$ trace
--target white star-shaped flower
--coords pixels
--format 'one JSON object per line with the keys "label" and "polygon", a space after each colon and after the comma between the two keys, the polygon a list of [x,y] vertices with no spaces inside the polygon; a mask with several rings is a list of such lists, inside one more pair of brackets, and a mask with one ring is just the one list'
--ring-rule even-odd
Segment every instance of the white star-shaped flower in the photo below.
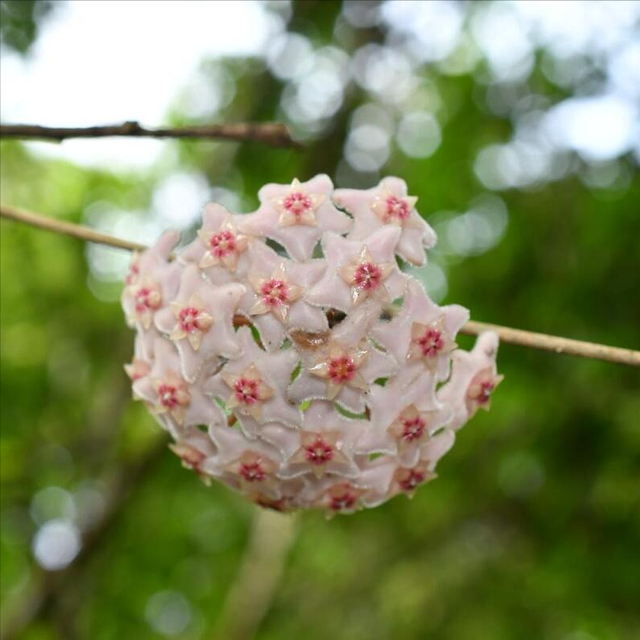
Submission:
{"label": "white star-shaped flower", "polygon": [[403,462],[395,456],[385,455],[379,457],[372,461],[365,462],[362,466],[362,471],[357,481],[357,485],[367,489],[361,500],[365,506],[371,508],[379,505],[398,494],[403,493],[412,498],[417,488],[436,477],[435,470],[438,462],[451,448],[455,441],[455,433],[450,429],[442,429],[420,446],[420,455],[418,459],[410,463]]}
{"label": "white star-shaped flower", "polygon": [[435,380],[433,374],[424,370],[412,379],[412,372],[405,368],[397,375],[388,380],[385,386],[372,385],[369,398],[371,429],[363,432],[354,449],[360,454],[383,453],[397,455],[403,464],[410,466],[416,464],[420,456],[421,449],[439,428],[448,422],[451,417],[451,410],[437,403],[435,392]]}
{"label": "white star-shaped flower", "polygon": [[437,392],[438,401],[452,409],[454,414],[448,425],[451,429],[459,429],[481,408],[488,410],[490,403],[491,394],[502,380],[503,376],[497,374],[495,358],[497,354],[498,342],[497,334],[489,331],[479,336],[472,351],[468,352],[461,350],[454,351],[452,357],[453,361],[451,378]]}
{"label": "white star-shaped flower", "polygon": [[124,365],[125,371],[132,383],[147,376],[151,370],[153,364],[154,352],[154,341],[161,336],[153,327],[150,331],[137,332],[134,341],[134,357],[132,362]]}
{"label": "white star-shaped flower", "polygon": [[239,308],[239,312],[247,317],[258,329],[266,350],[278,350],[289,331],[320,332],[328,329],[326,315],[319,309],[308,304],[304,298],[304,292],[320,279],[324,271],[324,262],[316,259],[303,264],[293,262],[282,257],[265,244],[253,243],[249,250],[251,264],[248,276],[250,284]]}
{"label": "white star-shaped flower", "polygon": [[298,376],[290,386],[289,397],[298,402],[310,399],[327,399],[336,401],[345,408],[356,413],[364,411],[366,394],[371,385],[376,379],[386,377],[397,372],[398,368],[395,360],[375,347],[367,338],[370,325],[375,316],[370,305],[363,305],[353,312],[327,335],[324,346],[303,352],[303,365]]}
{"label": "white star-shaped flower", "polygon": [[162,426],[166,428],[178,439],[189,426],[206,425],[219,422],[225,418],[221,411],[202,391],[202,385],[205,378],[205,374],[189,385],[180,373],[180,358],[174,344],[166,338],[158,337],[154,343],[154,355],[153,366],[149,374],[133,383],[134,397],[145,401]]}
{"label": "white star-shaped flower", "polygon": [[267,384],[255,364],[251,364],[243,372],[237,373],[225,371],[221,375],[231,392],[225,402],[226,407],[231,410],[236,409],[241,413],[247,413],[257,421],[261,421],[263,404],[273,397],[275,393],[274,389]]}
{"label": "white star-shaped flower", "polygon": [[144,252],[134,254],[126,285],[123,292],[121,301],[128,324],[142,332],[149,329],[152,325],[156,312],[167,304],[175,295],[179,286],[181,266],[175,261],[170,260],[171,252],[179,240],[180,236],[177,232],[168,231],[163,233],[156,243]]}
{"label": "white star-shaped flower", "polygon": [[210,473],[218,477],[237,490],[246,494],[255,501],[257,495],[263,495],[272,499],[280,498],[280,484],[276,475],[282,461],[279,452],[269,445],[259,441],[249,442],[238,430],[224,426],[212,426],[209,430],[211,438],[218,448],[218,455],[208,460],[205,468]]}
{"label": "white star-shaped flower", "polygon": [[326,515],[328,520],[337,514],[352,514],[362,508],[361,498],[366,494],[366,490],[360,488],[352,482],[338,481],[340,482],[332,482],[330,485],[323,489],[312,503],[313,507],[326,510]]}
{"label": "white star-shaped flower", "polygon": [[307,292],[306,299],[311,304],[333,308],[348,312],[368,298],[375,298],[381,304],[386,301],[391,301],[403,295],[407,277],[399,272],[395,263],[394,250],[400,234],[399,228],[386,227],[375,232],[363,241],[354,241],[345,239],[333,233],[324,234],[322,244],[327,266],[324,277]]}
{"label": "white star-shaped flower", "polygon": [[351,451],[355,435],[358,431],[353,421],[339,414],[330,402],[316,401],[304,412],[304,424],[299,431],[291,431],[284,434],[288,439],[288,443],[282,443],[282,448],[289,450],[288,460],[280,475],[285,479],[307,474],[320,478],[327,474],[339,475],[345,477],[355,477],[358,473],[358,468],[353,459]]}
{"label": "white star-shaped flower", "polygon": [[372,337],[395,357],[398,362],[417,363],[435,373],[438,381],[445,381],[449,376],[451,353],[456,347],[455,338],[459,330],[469,318],[469,312],[459,305],[451,305],[440,307],[431,301],[423,287],[417,280],[411,279],[408,283],[402,309],[392,320],[387,322],[379,321],[372,327]]}
{"label": "white star-shaped flower", "polygon": [[378,186],[369,190],[337,189],[333,195],[334,203],[354,216],[354,226],[349,235],[350,239],[364,239],[380,227],[389,225],[399,227],[402,232],[395,250],[401,257],[415,265],[423,265],[426,260],[425,250],[433,247],[436,242],[435,232],[420,216],[415,207],[418,198],[407,195],[407,184],[399,178],[389,177],[382,180]]}
{"label": "white star-shaped flower", "polygon": [[158,330],[168,335],[176,344],[181,357],[183,374],[188,381],[193,381],[198,375],[201,368],[220,356],[231,358],[237,357],[241,350],[233,324],[234,315],[246,290],[243,285],[235,283],[218,286],[213,285],[202,277],[196,264],[189,264],[183,269],[179,293],[169,306],[155,314],[155,324]]}
{"label": "white star-shaped flower", "polygon": [[151,365],[146,361],[139,358],[135,358],[130,364],[125,364],[124,367],[125,371],[131,380],[133,382],[134,382],[148,375],[151,369]]}
{"label": "white star-shaped flower", "polygon": [[455,433],[450,429],[443,429],[425,443],[421,448],[421,454],[419,460],[414,464],[408,465],[401,463],[395,468],[389,490],[390,497],[398,493],[403,493],[411,498],[418,487],[436,478],[435,469],[439,461],[451,448],[455,441]]}
{"label": "white star-shaped flower", "polygon": [[242,228],[249,234],[270,238],[282,244],[296,261],[310,260],[315,246],[325,231],[344,233],[350,229],[352,222],[349,217],[335,208],[331,202],[332,182],[327,175],[319,175],[304,183],[294,180],[291,185],[269,184],[264,186],[258,194],[261,204],[258,210],[244,218]]}
{"label": "white star-shaped flower", "polygon": [[198,232],[197,238],[180,252],[179,259],[185,263],[194,262],[214,284],[223,284],[235,281],[245,276],[248,270],[249,264],[247,249],[250,243],[254,239],[244,233],[240,228],[245,217],[240,214],[231,214],[223,205],[216,203],[211,203],[206,206],[203,215],[203,223],[201,228]]}
{"label": "white star-shaped flower", "polygon": [[281,422],[295,427],[301,423],[302,418],[300,410],[288,401],[286,394],[291,376],[298,363],[298,356],[293,350],[285,350],[274,353],[267,353],[257,345],[249,328],[243,326],[236,332],[243,352],[241,356],[226,363],[220,372],[211,378],[206,385],[206,393],[226,403],[228,408],[243,415],[248,415],[261,422]]}
{"label": "white star-shaped flower", "polygon": [[180,458],[183,467],[190,470],[194,471],[207,486],[211,484],[211,474],[207,472],[204,468],[206,461],[211,458],[216,454],[216,447],[208,434],[195,427],[186,428],[175,443],[169,444],[169,449]]}

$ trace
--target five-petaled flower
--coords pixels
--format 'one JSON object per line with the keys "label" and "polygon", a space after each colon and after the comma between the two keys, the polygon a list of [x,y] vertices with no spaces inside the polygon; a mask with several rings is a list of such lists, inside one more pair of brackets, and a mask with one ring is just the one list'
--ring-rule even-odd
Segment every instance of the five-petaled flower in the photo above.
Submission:
{"label": "five-petaled flower", "polygon": [[398,362],[416,363],[424,365],[425,369],[433,374],[439,382],[449,379],[452,353],[457,346],[454,339],[459,330],[468,318],[468,311],[458,305],[450,305],[440,307],[431,301],[419,281],[409,280],[403,298],[402,308],[388,321],[375,323],[372,332],[374,340],[395,357]]}
{"label": "five-petaled flower", "polygon": [[249,315],[259,315],[267,313],[271,313],[283,323],[287,322],[290,305],[301,297],[303,293],[302,287],[290,283],[284,263],[280,264],[267,279],[250,273],[249,279],[258,297],[256,301],[249,311]]}
{"label": "five-petaled flower", "polygon": [[139,358],[134,358],[131,364],[125,364],[124,367],[125,371],[131,380],[134,382],[148,375],[151,370],[151,367],[148,362]]}
{"label": "five-petaled flower", "polygon": [[458,346],[448,335],[445,323],[444,315],[442,315],[427,325],[419,322],[414,322],[411,327],[411,341],[409,350],[407,356],[409,360],[422,360],[430,370],[435,370],[437,366],[439,356],[450,353]]}
{"label": "five-petaled flower", "polygon": [[321,205],[325,198],[325,194],[311,194],[302,188],[298,179],[294,179],[291,185],[289,193],[283,196],[273,199],[273,202],[279,212],[278,224],[282,227],[296,225],[302,225],[317,226],[316,210]]}
{"label": "five-petaled flower", "polygon": [[404,259],[416,265],[424,264],[426,258],[424,249],[434,247],[436,240],[435,232],[422,218],[415,208],[417,197],[407,195],[407,184],[398,178],[384,178],[379,185],[368,190],[339,189],[334,192],[333,199],[336,204],[350,213],[355,220],[351,235],[352,239],[364,239],[381,227],[396,226],[401,232],[399,240],[394,251]]}
{"label": "five-petaled flower", "polygon": [[467,408],[470,414],[473,414],[477,409],[481,408],[488,411],[490,407],[491,396],[493,392],[503,379],[504,375],[496,375],[491,367],[487,367],[476,374],[467,388],[466,397]]}
{"label": "five-petaled flower", "polygon": [[398,467],[395,472],[393,478],[393,482],[397,490],[405,493],[412,497],[416,489],[422,484],[436,477],[434,473],[428,470],[428,462],[421,462],[413,468]]}
{"label": "five-petaled flower", "polygon": [[206,309],[200,296],[196,293],[191,296],[186,304],[178,302],[171,302],[171,309],[176,318],[176,322],[175,326],[169,335],[170,339],[176,341],[187,338],[192,348],[196,351],[199,349],[202,341],[203,334],[208,331],[213,323],[213,318]]}
{"label": "five-petaled flower", "polygon": [[129,286],[134,284],[138,278],[140,274],[140,268],[139,261],[140,257],[137,251],[133,253],[129,268],[127,275],[125,279],[125,285]]}
{"label": "five-petaled flower", "polygon": [[309,373],[327,380],[327,398],[331,400],[337,396],[345,385],[361,390],[365,390],[369,387],[359,371],[359,369],[369,353],[364,344],[352,349],[346,349],[337,343],[330,343],[325,353],[314,365],[309,368]]}
{"label": "five-petaled flower", "polygon": [[152,387],[157,396],[156,402],[154,406],[155,413],[160,414],[164,414],[168,413],[175,421],[179,425],[183,425],[185,408],[191,403],[191,396],[187,382],[171,370],[165,376],[152,380]]}
{"label": "five-petaled flower", "polygon": [[251,364],[242,374],[235,374],[223,372],[222,377],[225,383],[232,389],[232,393],[226,403],[227,409],[236,409],[243,413],[247,413],[256,420],[260,420],[262,416],[262,404],[274,395],[274,389],[262,381],[262,377],[256,366]]}
{"label": "five-petaled flower", "polygon": [[138,283],[134,283],[130,288],[130,293],[133,299],[135,316],[146,330],[150,327],[155,311],[161,307],[162,303],[162,295],[160,285],[149,278],[144,278]]}
{"label": "five-petaled flower", "polygon": [[430,429],[430,419],[438,413],[434,411],[420,411],[412,404],[402,411],[388,429],[389,434],[398,442],[398,451],[401,453],[409,447],[420,443],[429,437]]}
{"label": "five-petaled flower", "polygon": [[416,205],[418,198],[414,196],[403,196],[395,194],[383,183],[378,194],[374,199],[371,208],[378,217],[386,224],[396,224],[400,226],[411,225],[412,223],[410,216]]}
{"label": "five-petaled flower", "polygon": [[261,204],[258,210],[243,217],[239,224],[244,232],[253,236],[271,238],[283,246],[295,261],[306,262],[311,259],[314,248],[325,232],[330,231],[341,233],[347,232],[352,224],[351,218],[334,207],[329,196],[334,188],[329,176],[319,175],[304,183],[294,180],[292,184],[268,184],[262,187],[258,195]]}
{"label": "five-petaled flower", "polygon": [[351,483],[343,482],[334,485],[325,491],[318,502],[319,506],[327,508],[331,514],[340,513],[354,513],[360,506],[360,499],[366,491],[353,486]]}
{"label": "five-petaled flower", "polygon": [[223,469],[233,475],[238,479],[243,490],[252,493],[258,493],[262,494],[266,491],[272,493],[277,482],[275,474],[279,466],[277,462],[258,451],[246,450],[235,460],[226,465]]}
{"label": "five-petaled flower", "polygon": [[395,265],[391,262],[375,262],[366,246],[363,246],[358,259],[340,268],[340,276],[351,288],[351,297],[354,305],[359,304],[370,296],[375,297],[382,301],[388,301],[389,297],[384,281],[391,273]]}
{"label": "five-petaled flower", "polygon": [[230,220],[230,215],[217,231],[210,231],[202,229],[198,232],[198,236],[207,249],[199,261],[199,267],[202,269],[220,265],[231,271],[235,271],[239,256],[246,250],[248,243],[248,237],[238,231],[234,224]]}
{"label": "five-petaled flower", "polygon": [[205,453],[199,449],[186,442],[176,442],[169,445],[169,449],[179,457],[184,468],[194,471],[201,479],[205,485],[209,486],[211,482],[211,478],[202,468],[202,463],[207,457]]}
{"label": "five-petaled flower", "polygon": [[318,479],[332,470],[332,466],[349,465],[349,458],[339,448],[340,431],[334,430],[320,432],[306,431],[300,431],[300,448],[294,452],[289,461],[293,465],[306,465]]}

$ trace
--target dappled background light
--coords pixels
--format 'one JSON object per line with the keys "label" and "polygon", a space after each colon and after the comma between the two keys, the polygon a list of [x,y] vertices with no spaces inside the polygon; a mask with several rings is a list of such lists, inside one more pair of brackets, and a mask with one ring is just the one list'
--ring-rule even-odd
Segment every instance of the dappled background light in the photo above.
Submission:
{"label": "dappled background light", "polygon": [[[270,149],[257,143],[132,139],[70,140],[60,143],[2,141],[2,202],[80,223],[131,241],[150,245],[168,226],[180,230],[183,244],[194,238],[204,204],[213,200],[238,213],[253,212],[261,185],[328,173],[337,187],[372,188],[386,175],[401,175],[439,238],[424,267],[399,266],[422,282],[435,303],[458,301],[472,310],[471,318],[629,347],[638,347],[640,106],[640,2],[611,0],[383,1],[135,1],[3,2],[0,110],[3,122],[84,126],[135,120],[148,127],[281,120],[304,148]],[[638,385],[634,372],[503,347],[499,362],[507,375],[491,413],[463,432],[441,478],[411,502],[398,501],[348,520],[303,519],[281,583],[262,619],[258,638],[409,638],[597,640],[639,636],[637,544],[632,515],[637,511]],[[158,429],[124,384],[122,365],[132,354],[118,303],[130,253],[2,224],[2,496],[0,599],[9,619],[20,617],[40,597],[48,606],[34,616],[32,638],[76,637],[127,637],[211,638],[226,613],[250,541],[253,510],[220,487],[205,488],[157,443]],[[79,569],[63,597],[38,591]],[[246,570],[257,587],[270,584],[255,566]],[[100,532],[118,503],[113,527]],[[253,637],[224,630],[220,638]]]}
{"label": "dappled background light", "polygon": [[80,537],[77,527],[67,520],[60,519],[47,522],[38,529],[33,542],[33,553],[39,565],[44,569],[52,571],[63,569],[72,562],[80,550],[81,546]]}

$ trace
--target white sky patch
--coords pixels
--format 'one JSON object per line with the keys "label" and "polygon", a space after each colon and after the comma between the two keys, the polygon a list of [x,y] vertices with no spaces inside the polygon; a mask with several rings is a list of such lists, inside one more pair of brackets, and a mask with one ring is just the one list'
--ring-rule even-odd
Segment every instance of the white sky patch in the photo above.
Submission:
{"label": "white sky patch", "polygon": [[[212,2],[190,1],[167,1],[151,3],[141,0],[118,2],[94,0],[90,2],[76,0],[61,5],[44,26],[31,54],[26,59],[3,50],[0,70],[1,76],[0,108],[3,122],[20,122],[56,126],[85,126],[136,120],[147,126],[162,126],[170,103],[187,83],[204,58],[228,55],[261,55],[272,35],[282,29],[282,21],[259,2],[230,0]],[[162,141],[115,139],[111,140],[75,140],[59,145],[32,143],[39,150],[83,164],[114,166],[144,166],[152,163],[162,149]]]}
{"label": "white sky patch", "polygon": [[515,0],[510,3],[522,19],[529,24],[536,41],[559,56],[567,56],[583,52],[606,51],[616,48],[623,41],[634,36],[637,20],[640,15],[640,3],[626,0],[609,0],[597,2],[590,0],[555,0],[551,2],[544,0]]}
{"label": "white sky patch", "polygon": [[476,12],[471,23],[472,33],[478,45],[484,54],[494,77],[500,81],[514,81],[528,76],[533,66],[533,47],[528,36],[528,24],[519,17],[511,5],[504,3],[494,3],[483,7]]}
{"label": "white sky patch", "polygon": [[551,109],[544,119],[550,136],[557,144],[574,150],[589,161],[602,161],[615,158],[631,149],[640,135],[640,127],[637,110],[631,102],[614,95],[605,95],[594,97],[568,99]]}
{"label": "white sky patch", "polygon": [[433,0],[429,2],[416,2],[412,0],[397,0],[382,4],[382,19],[394,29],[402,33],[409,34],[414,40],[409,45],[418,59],[428,61],[441,60],[454,50],[461,30],[464,17],[463,8],[457,3],[450,0]]}

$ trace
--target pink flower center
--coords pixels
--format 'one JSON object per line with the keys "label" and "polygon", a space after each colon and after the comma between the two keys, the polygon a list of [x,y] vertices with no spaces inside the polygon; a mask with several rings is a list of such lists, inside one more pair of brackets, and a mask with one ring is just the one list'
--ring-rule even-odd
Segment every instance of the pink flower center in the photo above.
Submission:
{"label": "pink flower center", "polygon": [[305,455],[308,462],[315,465],[323,465],[331,461],[334,456],[334,451],[333,446],[327,443],[321,436],[315,439],[313,443],[304,447]]}
{"label": "pink flower center", "polygon": [[139,274],[139,269],[138,265],[134,263],[130,267],[125,281],[127,285],[132,285],[135,280]]}
{"label": "pink flower center", "polygon": [[130,376],[132,381],[136,381],[146,376],[148,372],[148,368],[147,367],[141,368],[143,367],[135,367]]}
{"label": "pink flower center", "polygon": [[236,399],[242,404],[251,405],[259,401],[258,381],[242,377],[236,381],[233,387]]}
{"label": "pink flower center", "polygon": [[416,340],[424,357],[432,358],[437,356],[439,351],[443,350],[444,344],[444,340],[441,332],[435,329],[428,328],[423,335]]}
{"label": "pink flower center", "polygon": [[193,307],[184,307],[179,313],[178,320],[180,328],[187,333],[192,333],[201,329],[198,318],[200,313],[200,310]]}
{"label": "pink flower center", "polygon": [[293,192],[284,198],[283,205],[284,208],[295,217],[298,218],[304,213],[313,207],[311,198],[302,192]]}
{"label": "pink flower center", "polygon": [[339,511],[352,509],[356,503],[357,497],[351,490],[347,490],[346,492],[338,496],[331,496],[330,508],[335,511]]}
{"label": "pink flower center", "polygon": [[175,409],[179,404],[177,388],[173,385],[164,383],[159,386],[158,391],[159,401],[162,406],[168,409]]}
{"label": "pink flower center", "polygon": [[382,279],[382,273],[379,267],[374,264],[369,262],[365,262],[358,265],[355,272],[353,281],[354,285],[360,289],[367,290],[373,290],[380,286]]}
{"label": "pink flower center", "polygon": [[344,355],[335,358],[331,358],[328,363],[328,376],[331,381],[336,384],[341,384],[350,381],[355,375],[357,368],[353,360],[348,356]]}
{"label": "pink flower center", "polygon": [[425,478],[425,474],[423,472],[413,469],[414,470],[409,470],[405,477],[399,482],[399,484],[402,490],[410,492],[417,488],[423,482]]}
{"label": "pink flower center", "polygon": [[415,418],[402,420],[403,430],[402,435],[402,439],[410,442],[418,439],[423,436],[426,425],[425,421],[420,416],[416,416]]}
{"label": "pink flower center", "polygon": [[277,278],[273,278],[261,285],[260,292],[263,302],[270,307],[275,307],[288,303],[288,289],[285,282]]}
{"label": "pink flower center", "polygon": [[266,477],[266,473],[262,465],[259,461],[251,463],[244,463],[240,465],[239,473],[242,477],[242,478],[248,482],[262,482]]}
{"label": "pink flower center", "polygon": [[189,447],[182,451],[179,457],[186,466],[192,469],[198,469],[205,457],[203,453],[193,447]]}
{"label": "pink flower center", "polygon": [[386,204],[386,214],[389,219],[395,218],[402,221],[407,219],[410,213],[410,209],[406,200],[392,195],[387,198],[385,202]]}
{"label": "pink flower center", "polygon": [[215,257],[220,258],[224,257],[235,251],[237,247],[235,234],[228,230],[224,230],[211,236],[209,242],[211,254]]}
{"label": "pink flower center", "polygon": [[494,388],[494,383],[491,381],[487,381],[482,383],[481,384],[481,389],[479,394],[476,400],[479,404],[484,404],[488,402],[490,398],[492,392]]}
{"label": "pink flower center", "polygon": [[152,310],[158,308],[159,304],[157,300],[157,293],[154,289],[144,286],[140,286],[136,291],[134,295],[135,305],[136,312],[143,312],[147,310]]}

